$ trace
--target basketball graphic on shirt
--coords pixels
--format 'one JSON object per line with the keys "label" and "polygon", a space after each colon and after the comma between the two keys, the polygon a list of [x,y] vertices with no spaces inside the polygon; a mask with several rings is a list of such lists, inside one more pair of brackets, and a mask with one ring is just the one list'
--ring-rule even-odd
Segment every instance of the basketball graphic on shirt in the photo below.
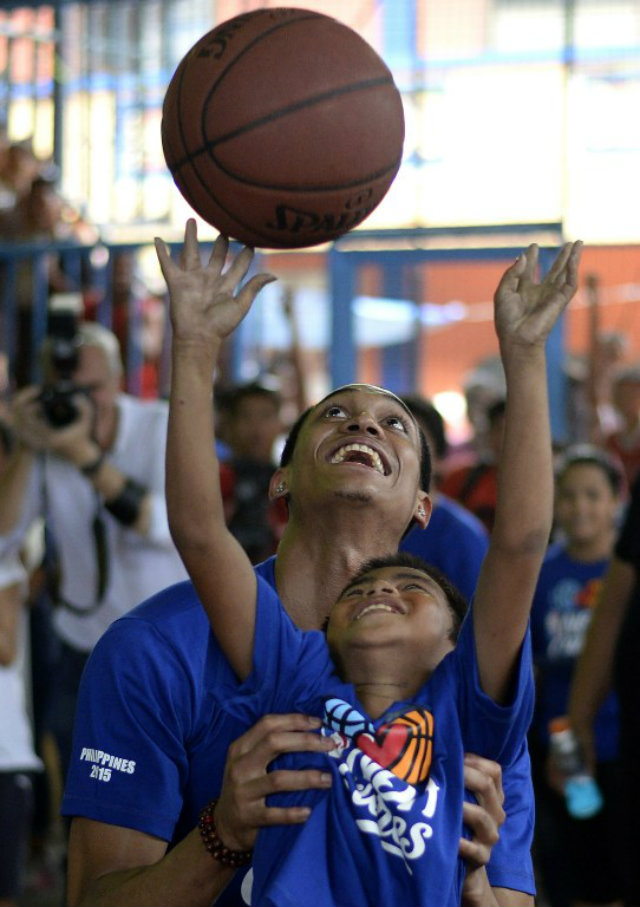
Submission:
{"label": "basketball graphic on shirt", "polygon": [[363,733],[357,736],[355,743],[367,755],[383,767],[388,769],[401,779],[414,786],[423,783],[428,779],[431,766],[433,741],[433,715],[421,707],[416,708],[399,716],[392,721],[381,725],[374,734]]}
{"label": "basketball graphic on shirt", "polygon": [[353,741],[358,748],[382,767],[390,771],[402,780],[412,785],[420,784],[428,780],[432,759],[433,735],[433,716],[429,711],[417,706],[375,729],[372,723],[356,709],[341,699],[334,698],[326,700],[324,722],[330,729]]}
{"label": "basketball graphic on shirt", "polygon": [[333,731],[353,740],[361,733],[368,732],[374,733],[373,725],[356,709],[340,698],[330,698],[325,701],[325,723]]}

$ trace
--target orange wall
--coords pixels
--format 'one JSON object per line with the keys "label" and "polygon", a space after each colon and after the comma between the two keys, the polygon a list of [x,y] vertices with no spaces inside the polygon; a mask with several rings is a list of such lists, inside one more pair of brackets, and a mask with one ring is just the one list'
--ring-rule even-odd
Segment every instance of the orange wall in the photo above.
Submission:
{"label": "orange wall", "polygon": [[[500,276],[507,263],[503,262],[430,264],[422,268],[417,282],[422,288],[422,302],[441,304],[457,300],[464,302],[469,312],[467,320],[443,328],[424,330],[421,340],[420,390],[430,396],[442,391],[459,389],[464,377],[481,359],[498,354],[492,319],[492,296]],[[625,360],[640,360],[640,246],[588,247],[584,250],[581,267],[581,286],[565,318],[565,340],[567,352],[584,355],[588,348],[588,309],[584,281],[588,274],[596,275],[600,285],[601,304],[599,310],[600,330],[623,332],[629,342]],[[326,269],[326,257],[322,252],[307,255],[275,253],[268,267],[285,280],[287,269],[318,271]],[[361,380],[381,381],[377,350],[362,351],[359,366]],[[380,269],[366,264],[359,275],[359,292],[374,295],[380,284]],[[318,279],[327,280],[324,274]]]}

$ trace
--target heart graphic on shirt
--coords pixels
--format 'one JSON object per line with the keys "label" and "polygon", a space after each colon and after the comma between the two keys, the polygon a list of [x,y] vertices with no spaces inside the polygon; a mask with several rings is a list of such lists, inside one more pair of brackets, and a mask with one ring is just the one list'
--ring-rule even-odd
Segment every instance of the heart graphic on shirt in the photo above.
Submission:
{"label": "heart graphic on shirt", "polygon": [[364,732],[357,734],[354,741],[358,748],[381,766],[390,770],[398,777],[410,784],[416,785],[427,780],[431,766],[433,739],[433,715],[421,707],[417,707],[380,726],[374,734]]}

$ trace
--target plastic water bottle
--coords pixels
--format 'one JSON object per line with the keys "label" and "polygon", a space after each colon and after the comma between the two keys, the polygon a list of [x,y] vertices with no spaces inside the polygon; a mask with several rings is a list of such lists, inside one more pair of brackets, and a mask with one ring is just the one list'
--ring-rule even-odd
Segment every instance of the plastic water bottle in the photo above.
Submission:
{"label": "plastic water bottle", "polygon": [[550,750],[553,762],[563,776],[566,803],[569,814],[578,820],[592,817],[602,808],[603,798],[596,781],[586,768],[580,744],[569,724],[568,718],[563,716],[552,720],[549,724]]}

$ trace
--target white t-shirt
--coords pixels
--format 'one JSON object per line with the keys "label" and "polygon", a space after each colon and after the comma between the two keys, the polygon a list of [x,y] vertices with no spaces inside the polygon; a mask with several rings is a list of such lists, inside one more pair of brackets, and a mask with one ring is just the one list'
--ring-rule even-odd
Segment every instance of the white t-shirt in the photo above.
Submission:
{"label": "white t-shirt", "polygon": [[[26,608],[22,608],[18,629],[17,656],[10,665],[0,667],[0,771],[15,771],[38,770],[42,768],[42,763],[34,751],[30,712],[28,705],[30,685],[28,679],[28,624]],[[27,590],[27,574],[17,554],[0,559],[0,589],[18,582],[22,585],[24,596]]]}
{"label": "white t-shirt", "polygon": [[[168,405],[163,401],[143,401],[121,393],[118,398],[119,419],[115,444],[108,454],[108,460],[128,477],[142,483],[152,494],[150,529],[146,537],[118,522],[104,507],[90,481],[75,467],[63,459],[48,455],[38,462],[31,475],[23,503],[19,526],[0,542],[0,551],[19,545],[19,538],[35,517],[44,513],[54,538],[60,565],[60,598],[72,607],[59,604],[54,613],[54,625],[61,639],[76,650],[88,653],[113,621],[156,592],[186,578],[187,573],[170,537],[164,491]],[[105,528],[107,581],[103,597],[98,596],[99,571],[97,553],[92,527],[96,515],[100,516]]]}

